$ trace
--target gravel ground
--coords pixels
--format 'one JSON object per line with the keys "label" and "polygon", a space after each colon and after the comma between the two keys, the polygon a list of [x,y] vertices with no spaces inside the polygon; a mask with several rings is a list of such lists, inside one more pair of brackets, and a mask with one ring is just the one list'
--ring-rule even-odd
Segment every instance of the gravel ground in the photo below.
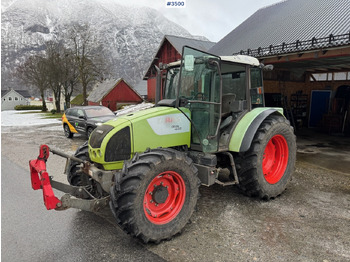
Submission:
{"label": "gravel ground", "polygon": [[[157,245],[153,244],[145,245],[149,250],[168,261],[329,261],[350,261],[350,138],[325,136],[307,132],[298,136],[298,153],[296,170],[286,191],[279,197],[270,201],[262,201],[245,197],[235,186],[223,187],[218,185],[200,188],[201,197],[198,202],[196,211],[192,217],[191,223],[186,226],[182,234]],[[85,142],[85,137],[77,135],[72,139],[65,138],[60,124],[53,123],[49,125],[27,126],[2,126],[2,154],[24,168],[28,168],[28,160],[37,158],[39,145],[44,143],[68,153],[74,153],[78,146]],[[54,175],[56,180],[66,181],[62,173],[66,162],[63,158],[56,156],[50,156],[47,169],[50,175]],[[108,209],[99,215],[107,223],[114,223],[114,219]]]}

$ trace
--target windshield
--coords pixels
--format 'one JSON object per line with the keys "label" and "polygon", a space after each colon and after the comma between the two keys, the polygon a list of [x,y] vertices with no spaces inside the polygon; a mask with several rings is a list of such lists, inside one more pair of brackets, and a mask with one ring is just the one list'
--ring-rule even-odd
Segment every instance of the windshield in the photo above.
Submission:
{"label": "windshield", "polygon": [[166,99],[176,99],[177,88],[178,86],[179,80],[179,76],[180,68],[178,67],[176,68],[172,68],[168,70],[167,74],[166,83],[166,87],[164,91],[164,95],[163,98]]}
{"label": "windshield", "polygon": [[194,57],[194,64],[192,69],[187,69],[184,66],[181,73],[181,82],[179,96],[184,97],[189,100],[198,101],[203,101],[220,103],[220,81],[216,81],[220,79],[217,72],[218,66],[215,62],[219,62],[217,58],[209,56],[204,56],[200,57]]}
{"label": "windshield", "polygon": [[97,107],[95,108],[90,108],[85,110],[86,116],[89,118],[91,118],[103,116],[115,116],[115,114],[109,109],[105,107]]}

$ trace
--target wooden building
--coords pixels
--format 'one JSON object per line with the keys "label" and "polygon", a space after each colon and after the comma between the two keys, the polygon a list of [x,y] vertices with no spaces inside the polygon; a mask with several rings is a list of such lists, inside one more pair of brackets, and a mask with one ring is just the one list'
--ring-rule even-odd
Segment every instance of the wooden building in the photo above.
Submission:
{"label": "wooden building", "polygon": [[260,9],[216,44],[209,52],[218,55],[244,54],[256,57],[265,65],[270,64],[274,66],[274,70],[264,72],[264,85],[266,102],[266,106],[281,106],[285,108],[285,113],[296,127],[317,127],[327,132],[346,133],[350,135],[350,22],[348,10],[350,10],[350,1],[336,0],[288,0]]}
{"label": "wooden building", "polygon": [[156,71],[153,65],[159,66],[160,63],[166,64],[177,61],[177,60],[181,59],[182,49],[185,45],[204,51],[206,51],[212,47],[215,43],[208,41],[199,40],[181,37],[176,36],[166,35],[163,39],[152,61],[152,62],[147,70],[143,80],[147,80],[147,101],[155,101],[156,75]]}
{"label": "wooden building", "polygon": [[88,105],[102,105],[109,108],[113,111],[120,109],[123,105],[137,104],[142,102],[143,100],[139,94],[125,81],[121,78],[117,80],[113,79],[106,80],[102,82],[95,84],[93,90],[90,94],[87,99],[88,101]]}

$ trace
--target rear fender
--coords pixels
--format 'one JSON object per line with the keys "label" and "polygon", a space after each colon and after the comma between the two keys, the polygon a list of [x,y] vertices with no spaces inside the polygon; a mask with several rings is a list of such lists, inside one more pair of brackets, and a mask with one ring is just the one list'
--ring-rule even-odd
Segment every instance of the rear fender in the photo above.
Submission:
{"label": "rear fender", "polygon": [[235,129],[230,140],[229,145],[229,150],[235,152],[244,152],[248,150],[257,131],[262,122],[271,114],[278,114],[283,116],[283,108],[270,108],[264,107],[262,108],[256,108],[249,112],[240,120]]}

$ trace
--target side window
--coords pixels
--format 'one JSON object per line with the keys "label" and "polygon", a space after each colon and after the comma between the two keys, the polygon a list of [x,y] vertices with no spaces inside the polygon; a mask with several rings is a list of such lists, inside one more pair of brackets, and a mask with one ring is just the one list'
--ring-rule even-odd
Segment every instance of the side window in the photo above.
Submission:
{"label": "side window", "polygon": [[18,101],[19,100],[18,97],[15,97],[15,101]]}
{"label": "side window", "polygon": [[77,116],[79,117],[83,116],[81,117],[84,117],[84,113],[83,110],[79,109],[77,111]]}
{"label": "side window", "polygon": [[78,116],[77,113],[77,109],[71,109],[69,115],[72,116],[77,117]]}
{"label": "side window", "polygon": [[254,108],[263,106],[264,102],[263,90],[262,73],[260,68],[251,68],[251,90],[250,90],[252,106]]}
{"label": "side window", "polygon": [[12,97],[9,97],[8,100],[11,101],[12,101]]}
{"label": "side window", "polygon": [[223,95],[230,94],[235,94],[235,100],[246,100],[246,66],[238,64],[224,64],[223,62],[222,67],[222,83]]}

